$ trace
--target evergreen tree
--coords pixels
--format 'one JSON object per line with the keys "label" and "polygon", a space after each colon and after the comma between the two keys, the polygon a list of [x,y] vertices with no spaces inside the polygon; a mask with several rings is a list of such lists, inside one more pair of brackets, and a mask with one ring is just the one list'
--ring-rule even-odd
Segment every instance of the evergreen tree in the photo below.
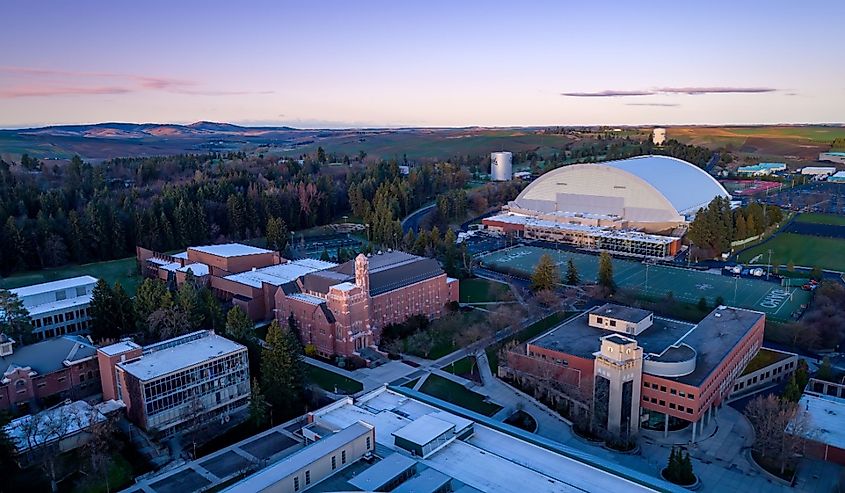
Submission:
{"label": "evergreen tree", "polygon": [[240,342],[248,341],[252,338],[254,325],[252,321],[247,314],[239,306],[235,306],[229,310],[226,319],[225,330],[227,337]]}
{"label": "evergreen tree", "polygon": [[17,463],[15,459],[15,447],[6,430],[6,426],[10,423],[10,417],[6,411],[0,411],[0,465],[3,471],[7,471],[7,473],[18,469]]}
{"label": "evergreen tree", "polygon": [[790,377],[786,386],[783,394],[783,398],[791,402],[798,402],[800,399],[802,393],[798,386],[795,373],[793,373]]}
{"label": "evergreen tree", "polygon": [[576,286],[580,284],[580,277],[574,262],[572,258],[569,258],[567,262],[566,284],[572,286]]}
{"label": "evergreen tree", "polygon": [[696,480],[693,470],[691,459],[689,452],[687,451],[684,455],[680,462],[680,484],[687,485],[693,484]]}
{"label": "evergreen tree", "polygon": [[188,317],[189,328],[192,330],[198,329],[202,324],[205,317],[201,295],[197,286],[197,282],[191,270],[189,268],[185,280],[178,289],[177,294],[177,303],[182,312]]}
{"label": "evergreen tree", "polygon": [[603,251],[599,257],[599,266],[597,280],[597,284],[611,293],[615,292],[616,287],[613,277],[613,269],[612,258],[607,252]]}
{"label": "evergreen tree", "polygon": [[120,283],[116,282],[113,289],[114,317],[115,326],[113,330],[116,337],[117,338],[130,334],[136,330],[136,317],[133,302]]}
{"label": "evergreen tree", "polygon": [[447,229],[443,242],[444,258],[444,271],[450,276],[455,277],[459,277],[460,271],[458,264],[458,256],[457,237],[452,229]]}
{"label": "evergreen tree", "polygon": [[99,279],[94,288],[90,305],[91,315],[91,335],[94,340],[99,341],[110,339],[115,339],[118,334],[115,329],[117,322],[115,316],[117,312],[113,289],[105,280]]}
{"label": "evergreen tree", "polygon": [[[134,307],[136,318],[137,329],[143,332],[148,332],[148,317],[155,311],[160,308],[164,308],[165,299],[168,292],[164,282],[158,279],[146,278],[140,285],[137,290],[134,300]],[[172,301],[172,297],[167,299]]]}
{"label": "evergreen tree", "polygon": [[33,337],[32,332],[33,328],[29,313],[18,296],[8,290],[0,289],[0,334],[4,334],[15,340],[18,344],[23,345],[31,341]]}
{"label": "evergreen tree", "polygon": [[331,260],[331,258],[325,246],[321,254],[320,259],[322,261],[330,262]]}
{"label": "evergreen tree", "polygon": [[302,410],[304,383],[304,374],[302,350],[297,338],[290,329],[282,330],[277,320],[273,320],[269,328],[266,340],[266,345],[262,351],[261,364],[262,387],[266,393],[267,400],[280,415],[285,417],[298,414]]}
{"label": "evergreen tree", "polygon": [[266,231],[266,236],[267,248],[281,252],[284,252],[287,247],[289,239],[289,234],[286,223],[281,218],[275,217],[271,217],[267,220]]}
{"label": "evergreen tree", "polygon": [[707,302],[705,297],[701,297],[698,302],[698,309],[703,312],[707,310],[708,307]]}
{"label": "evergreen tree", "polygon": [[258,380],[253,377],[251,384],[251,394],[249,406],[249,419],[257,430],[262,427],[268,421],[268,405],[265,397],[261,390]]}
{"label": "evergreen tree", "polygon": [[558,267],[549,254],[543,254],[539,260],[531,277],[531,287],[534,292],[538,292],[548,290],[553,290],[559,281],[560,277]]}
{"label": "evergreen tree", "polygon": [[823,380],[830,381],[833,377],[833,371],[831,363],[829,357],[825,356],[823,359],[821,364],[818,369],[816,374],[816,378]]}

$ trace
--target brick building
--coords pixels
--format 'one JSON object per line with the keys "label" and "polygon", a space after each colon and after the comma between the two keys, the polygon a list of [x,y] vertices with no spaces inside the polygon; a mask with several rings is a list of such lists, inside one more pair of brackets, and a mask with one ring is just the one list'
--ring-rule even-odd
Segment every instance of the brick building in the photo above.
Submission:
{"label": "brick building", "polygon": [[13,340],[0,333],[0,369],[3,373],[0,379],[0,410],[12,410],[23,413],[32,408],[37,408],[46,401],[57,401],[65,399],[77,399],[95,394],[100,392],[99,370],[96,360],[96,348],[91,342],[80,336],[63,336],[16,348]]}
{"label": "brick building", "polygon": [[650,426],[662,425],[667,432],[670,418],[693,423],[693,439],[700,423],[708,422],[732,391],[735,380],[762,345],[765,315],[759,312],[720,306],[696,325],[657,317],[648,311],[611,304],[606,304],[574,317],[513,351],[507,356],[507,367],[500,368],[500,375],[525,375],[552,380],[570,388],[570,394],[585,400],[592,397],[594,410],[610,431],[635,434],[641,423],[650,422]]}
{"label": "brick building", "polygon": [[276,317],[284,323],[292,314],[297,322],[304,343],[313,344],[322,356],[350,355],[362,349],[379,343],[382,328],[388,324],[403,322],[412,315],[424,315],[432,319],[443,315],[447,303],[458,300],[458,280],[447,277],[437,261],[397,251],[368,256],[358,255],[356,259],[331,268],[315,271],[299,277],[293,282],[280,286],[275,295]]}
{"label": "brick building", "polygon": [[198,423],[219,419],[224,423],[231,416],[246,409],[250,394],[250,382],[247,347],[207,331],[199,331],[144,347],[129,341],[123,341],[97,349],[104,400],[121,400],[126,406],[127,416],[140,427],[148,431],[155,430],[165,435],[170,435]]}

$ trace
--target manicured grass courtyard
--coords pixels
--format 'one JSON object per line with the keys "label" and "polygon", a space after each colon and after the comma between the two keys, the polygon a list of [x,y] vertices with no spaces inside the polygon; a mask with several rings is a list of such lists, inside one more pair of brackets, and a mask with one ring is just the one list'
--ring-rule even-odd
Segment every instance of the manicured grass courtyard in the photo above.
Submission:
{"label": "manicured grass courtyard", "polygon": [[0,278],[0,289],[10,289],[35,284],[86,275],[104,279],[111,285],[118,280],[130,296],[134,296],[138,286],[142,280],[137,271],[136,257],[129,257],[122,259],[79,265],[74,265],[51,269],[32,271],[14,274],[6,278]]}
{"label": "manicured grass courtyard", "polygon": [[485,279],[475,278],[477,279],[468,279],[460,281],[460,294],[459,298],[461,303],[476,303],[506,301],[513,301],[514,297],[508,285],[503,283],[492,281]]}
{"label": "manicured grass courtyard", "polygon": [[795,221],[803,223],[845,226],[845,215],[814,213],[802,213],[796,217]]}
{"label": "manicured grass courtyard", "polygon": [[331,371],[315,366],[308,364],[306,367],[306,377],[308,381],[315,384],[321,388],[330,392],[338,391],[345,394],[353,394],[363,390],[363,385],[357,381]]}
{"label": "manicured grass courtyard", "polygon": [[768,263],[768,251],[772,249],[772,263],[776,265],[783,265],[792,262],[797,266],[818,267],[825,269],[845,272],[845,239],[841,239],[800,235],[791,233],[780,233],[768,241],[741,253],[738,260],[742,262],[749,262],[754,258],[759,256],[758,263]]}
{"label": "manicured grass courtyard", "polygon": [[461,385],[445,378],[433,374],[428,377],[419,390],[424,393],[481,414],[488,416],[496,414],[502,407],[493,403],[485,402],[485,397],[477,393],[467,389]]}

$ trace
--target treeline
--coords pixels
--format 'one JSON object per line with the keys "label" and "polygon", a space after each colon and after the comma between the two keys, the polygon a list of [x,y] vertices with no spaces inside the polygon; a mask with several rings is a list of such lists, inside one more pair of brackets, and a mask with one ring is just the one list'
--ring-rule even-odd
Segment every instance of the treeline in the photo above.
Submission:
{"label": "treeline", "polygon": [[746,239],[763,233],[768,228],[779,223],[783,220],[783,213],[777,206],[765,205],[753,202],[744,207],[731,210],[729,199],[722,197],[715,197],[707,207],[699,210],[690,225],[687,238],[698,247],[708,252],[716,254],[729,251],[731,247],[731,242]]}
{"label": "treeline", "polygon": [[[465,185],[470,173],[454,164],[426,165],[414,169],[409,176],[402,176],[396,162],[379,162],[356,172],[322,166],[317,160],[279,161],[233,153],[162,157],[117,159],[94,166],[75,157],[68,166],[30,170],[17,163],[0,162],[0,276],[13,272],[120,258],[133,255],[137,245],[161,251],[184,248],[188,245],[265,236],[269,224],[274,246],[286,243],[276,232],[302,229],[329,223],[349,211],[370,224],[373,242],[394,243],[402,237],[398,219],[444,190]],[[27,157],[27,165],[32,168],[32,159]]]}

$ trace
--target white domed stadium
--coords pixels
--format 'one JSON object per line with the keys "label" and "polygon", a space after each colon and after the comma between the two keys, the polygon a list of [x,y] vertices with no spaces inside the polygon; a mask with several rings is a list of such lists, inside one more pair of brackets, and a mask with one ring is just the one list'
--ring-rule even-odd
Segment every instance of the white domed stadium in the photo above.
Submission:
{"label": "white domed stadium", "polygon": [[686,222],[699,209],[707,206],[716,196],[731,197],[719,182],[699,167],[680,159],[664,156],[643,156],[623,160],[566,166],[545,174],[528,186],[510,205],[511,210],[519,209],[539,213],[563,212],[613,216],[623,219],[632,227],[653,231],[670,229]]}
{"label": "white domed stadium", "polygon": [[[622,251],[610,246],[610,236],[619,245],[639,237],[638,244],[652,243],[663,245],[656,249],[631,248],[630,254],[662,257],[673,255],[681,246],[678,236],[658,236],[651,233],[668,233],[685,227],[699,209],[706,206],[716,197],[731,197],[720,183],[702,169],[688,162],[672,157],[650,155],[621,160],[565,166],[544,174],[523,190],[516,199],[508,204],[502,214],[483,220],[489,229],[506,233],[514,233],[529,238],[570,243],[583,247]],[[604,241],[595,239],[604,236]]]}

